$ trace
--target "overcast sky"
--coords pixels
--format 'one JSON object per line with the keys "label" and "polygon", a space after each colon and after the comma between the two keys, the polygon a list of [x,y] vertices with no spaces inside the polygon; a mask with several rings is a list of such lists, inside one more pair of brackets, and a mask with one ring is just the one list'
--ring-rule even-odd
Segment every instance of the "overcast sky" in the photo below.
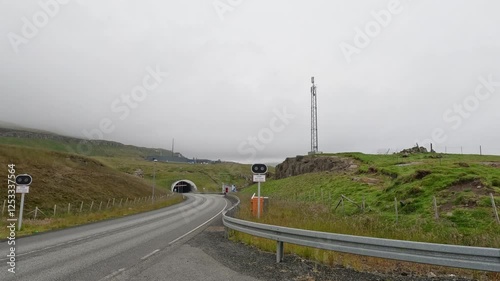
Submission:
{"label": "overcast sky", "polygon": [[124,0],[97,1],[55,0],[26,1],[0,0],[0,121],[85,138],[100,138],[129,144],[170,149],[175,137],[175,150],[189,157],[244,161],[280,161],[286,157],[307,153],[310,149],[310,78],[314,75],[317,86],[319,150],[325,152],[359,151],[369,153],[400,149],[432,141],[438,151],[477,153],[481,144],[484,153],[500,155],[500,2],[493,0],[462,1],[358,0],[265,1],[261,0],[144,0],[140,1]]}

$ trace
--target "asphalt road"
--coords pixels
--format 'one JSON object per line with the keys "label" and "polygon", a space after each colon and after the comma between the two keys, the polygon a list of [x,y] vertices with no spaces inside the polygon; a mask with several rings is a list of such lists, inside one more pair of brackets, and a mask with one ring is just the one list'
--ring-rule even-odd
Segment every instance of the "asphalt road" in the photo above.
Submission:
{"label": "asphalt road", "polygon": [[[241,275],[223,266],[202,252],[183,243],[196,234],[212,219],[219,216],[230,203],[219,195],[188,194],[185,202],[168,208],[132,216],[17,239],[16,244],[16,274],[11,274],[8,270],[6,257],[10,247],[6,241],[0,242],[0,280],[34,280],[38,281],[75,280],[233,280],[255,280]],[[210,278],[205,278],[210,273]]]}

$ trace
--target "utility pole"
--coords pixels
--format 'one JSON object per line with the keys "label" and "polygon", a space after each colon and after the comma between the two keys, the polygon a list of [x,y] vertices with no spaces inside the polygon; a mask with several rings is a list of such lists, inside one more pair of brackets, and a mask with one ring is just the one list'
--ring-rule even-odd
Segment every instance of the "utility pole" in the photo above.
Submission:
{"label": "utility pole", "polygon": [[174,157],[174,137],[172,140],[172,147],[171,151],[172,153],[172,157]]}
{"label": "utility pole", "polygon": [[318,137],[317,116],[317,103],[316,90],[316,86],[314,81],[314,77],[311,77],[311,84],[312,82],[311,91],[311,150],[309,153],[310,155],[318,153]]}
{"label": "utility pole", "polygon": [[152,204],[154,204],[155,187],[156,177],[156,166],[155,168],[157,160],[157,159],[154,158],[153,161],[153,178],[152,195]]}

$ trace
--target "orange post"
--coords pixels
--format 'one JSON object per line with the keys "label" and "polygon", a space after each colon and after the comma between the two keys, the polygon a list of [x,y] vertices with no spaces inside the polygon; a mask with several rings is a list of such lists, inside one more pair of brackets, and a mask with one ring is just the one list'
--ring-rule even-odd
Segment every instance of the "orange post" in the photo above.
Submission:
{"label": "orange post", "polygon": [[[258,197],[253,196],[251,199],[251,211],[253,216],[257,216],[258,204]],[[263,214],[264,206],[264,197],[260,197],[260,213]]]}

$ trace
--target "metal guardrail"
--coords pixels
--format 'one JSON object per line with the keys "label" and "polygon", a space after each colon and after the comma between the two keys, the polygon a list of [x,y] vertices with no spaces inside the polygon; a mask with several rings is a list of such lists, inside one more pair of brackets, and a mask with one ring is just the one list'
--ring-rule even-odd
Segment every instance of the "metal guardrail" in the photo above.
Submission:
{"label": "metal guardrail", "polygon": [[223,224],[230,229],[277,241],[277,262],[282,262],[284,254],[283,247],[284,242],[317,248],[361,255],[428,264],[486,271],[500,272],[500,249],[492,248],[463,246],[417,242],[347,235],[299,229],[256,223],[230,217],[226,214],[238,205],[237,204],[223,214]]}

